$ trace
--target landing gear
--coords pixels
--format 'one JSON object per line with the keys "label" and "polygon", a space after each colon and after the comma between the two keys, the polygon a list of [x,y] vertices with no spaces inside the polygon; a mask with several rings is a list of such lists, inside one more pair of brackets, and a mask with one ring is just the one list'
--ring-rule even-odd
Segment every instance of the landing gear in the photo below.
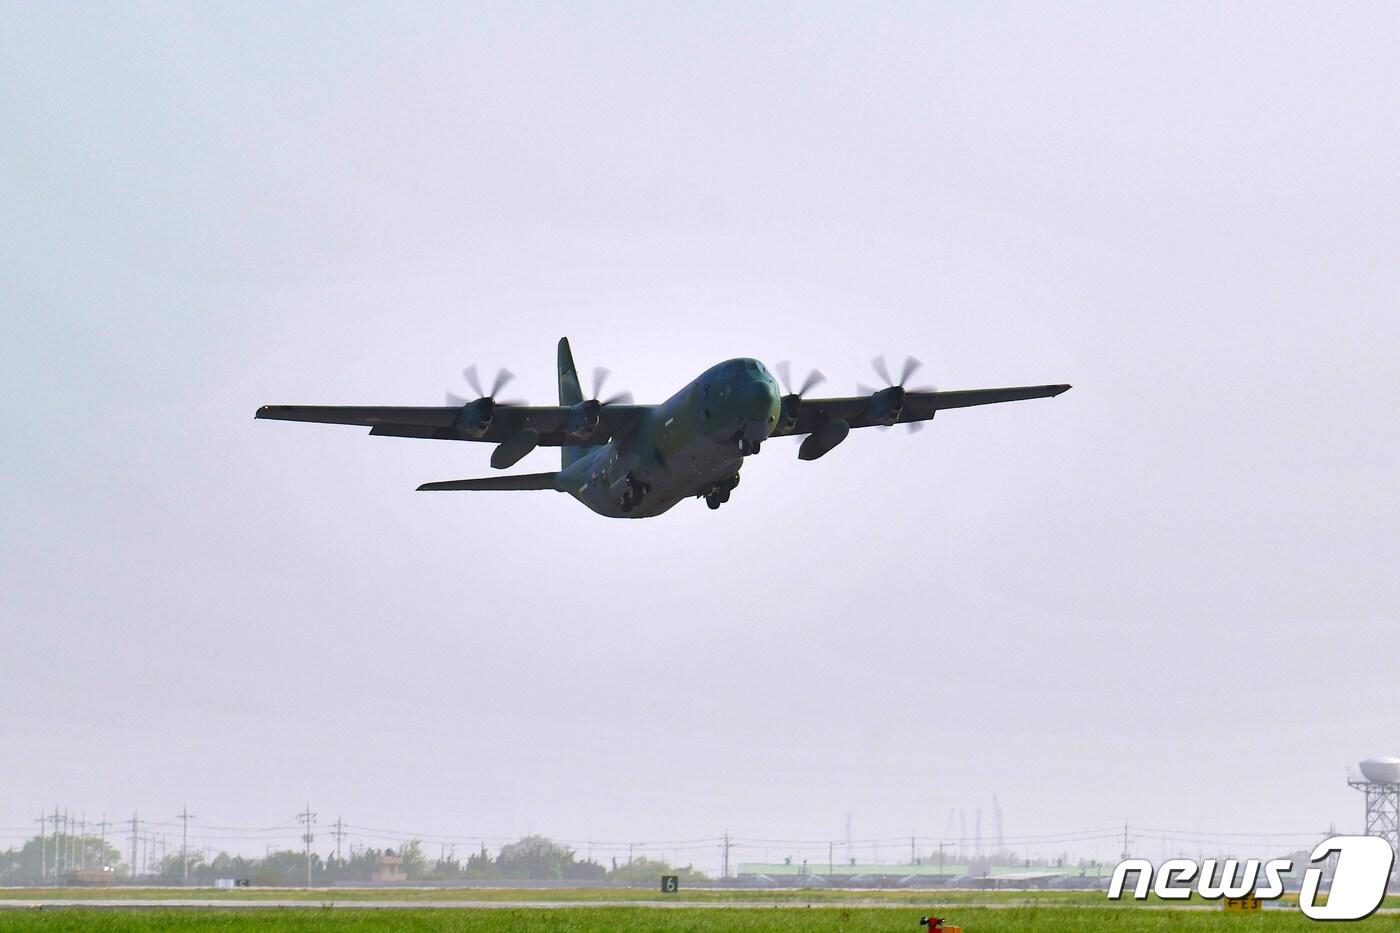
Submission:
{"label": "landing gear", "polygon": [[741,437],[738,442],[739,453],[743,456],[755,455],[760,452],[761,440],[750,441]]}
{"label": "landing gear", "polygon": [[625,488],[619,499],[620,508],[625,513],[631,513],[644,499],[649,487],[645,484],[637,481],[629,474],[626,480]]}
{"label": "landing gear", "polygon": [[729,500],[731,492],[739,483],[740,476],[736,473],[729,478],[711,487],[704,497],[707,505],[711,510],[718,509],[721,505]]}

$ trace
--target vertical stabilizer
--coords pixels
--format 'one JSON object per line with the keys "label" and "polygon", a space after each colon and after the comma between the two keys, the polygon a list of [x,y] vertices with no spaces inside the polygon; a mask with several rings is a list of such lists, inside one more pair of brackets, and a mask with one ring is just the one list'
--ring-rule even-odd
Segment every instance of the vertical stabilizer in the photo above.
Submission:
{"label": "vertical stabilizer", "polygon": [[[567,337],[561,337],[558,344],[557,357],[557,365],[559,400],[560,406],[573,406],[583,402],[583,397],[578,376]],[[576,461],[585,453],[587,449],[561,445],[561,465],[567,467]]]}
{"label": "vertical stabilizer", "polygon": [[567,336],[559,339],[557,363],[559,394],[559,402],[561,406],[573,406],[583,401],[580,383]]}

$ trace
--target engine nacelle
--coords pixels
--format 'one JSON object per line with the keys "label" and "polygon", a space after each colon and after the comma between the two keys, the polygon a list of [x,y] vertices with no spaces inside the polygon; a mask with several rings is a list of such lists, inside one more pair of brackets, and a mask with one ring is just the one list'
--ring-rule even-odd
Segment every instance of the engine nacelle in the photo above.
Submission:
{"label": "engine nacelle", "polygon": [[496,402],[491,398],[484,397],[463,405],[457,417],[455,424],[456,429],[470,437],[477,438],[484,436],[490,429],[493,422]]}
{"label": "engine nacelle", "polygon": [[790,394],[781,398],[781,406],[776,426],[773,430],[774,435],[790,434],[796,426],[801,405],[801,397],[796,394]]}
{"label": "engine nacelle", "polygon": [[597,430],[600,422],[601,403],[596,399],[591,399],[579,403],[571,407],[563,428],[563,432],[573,438],[582,438],[590,436]]}
{"label": "engine nacelle", "polygon": [[905,399],[905,389],[901,386],[892,386],[874,393],[871,397],[868,409],[869,417],[873,424],[890,426],[897,423],[902,413]]}

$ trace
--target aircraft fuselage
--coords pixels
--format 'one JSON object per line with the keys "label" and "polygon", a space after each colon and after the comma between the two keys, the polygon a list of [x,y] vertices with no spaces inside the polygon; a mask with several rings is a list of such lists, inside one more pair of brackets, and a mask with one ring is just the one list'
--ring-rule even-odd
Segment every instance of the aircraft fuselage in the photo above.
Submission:
{"label": "aircraft fuselage", "polygon": [[634,432],[587,451],[560,473],[560,485],[596,513],[609,517],[636,518],[657,516],[686,498],[703,496],[721,503],[736,484],[745,454],[758,452],[758,445],[774,431],[781,409],[781,397],[776,380],[759,361],[742,357],[715,365],[649,413]]}

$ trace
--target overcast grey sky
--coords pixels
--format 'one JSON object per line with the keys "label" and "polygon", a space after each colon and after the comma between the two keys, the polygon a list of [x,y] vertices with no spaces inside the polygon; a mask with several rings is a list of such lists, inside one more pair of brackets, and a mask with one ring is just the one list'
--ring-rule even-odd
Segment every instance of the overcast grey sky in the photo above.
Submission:
{"label": "overcast grey sky", "polygon": [[[78,5],[0,4],[0,375],[8,419],[0,446],[0,821],[17,826],[52,804],[165,817],[184,802],[211,823],[280,822],[302,804],[374,825],[572,838],[839,837],[848,811],[857,837],[944,832],[950,810],[1003,805],[1008,835],[1133,823],[1199,830],[1359,829],[1361,801],[1343,782],[1348,762],[1400,750],[1397,284],[1400,280],[1400,129],[1394,5],[360,5]],[[735,354],[822,368],[839,394],[868,381],[871,356],[916,354],[940,388],[1074,382],[1065,397],[946,414],[920,435],[862,431],[821,462],[800,463],[790,443],[769,443],[720,512],[690,502],[653,521],[605,521],[558,494],[416,495],[418,482],[486,474],[489,447],[368,437],[358,428],[253,422],[259,403],[439,404],[465,364],[511,367],[526,398],[552,401],[554,340],[567,333],[583,369],[602,363],[643,401],[660,401],[712,363]],[[538,451],[520,469],[552,469],[557,453]]]}

